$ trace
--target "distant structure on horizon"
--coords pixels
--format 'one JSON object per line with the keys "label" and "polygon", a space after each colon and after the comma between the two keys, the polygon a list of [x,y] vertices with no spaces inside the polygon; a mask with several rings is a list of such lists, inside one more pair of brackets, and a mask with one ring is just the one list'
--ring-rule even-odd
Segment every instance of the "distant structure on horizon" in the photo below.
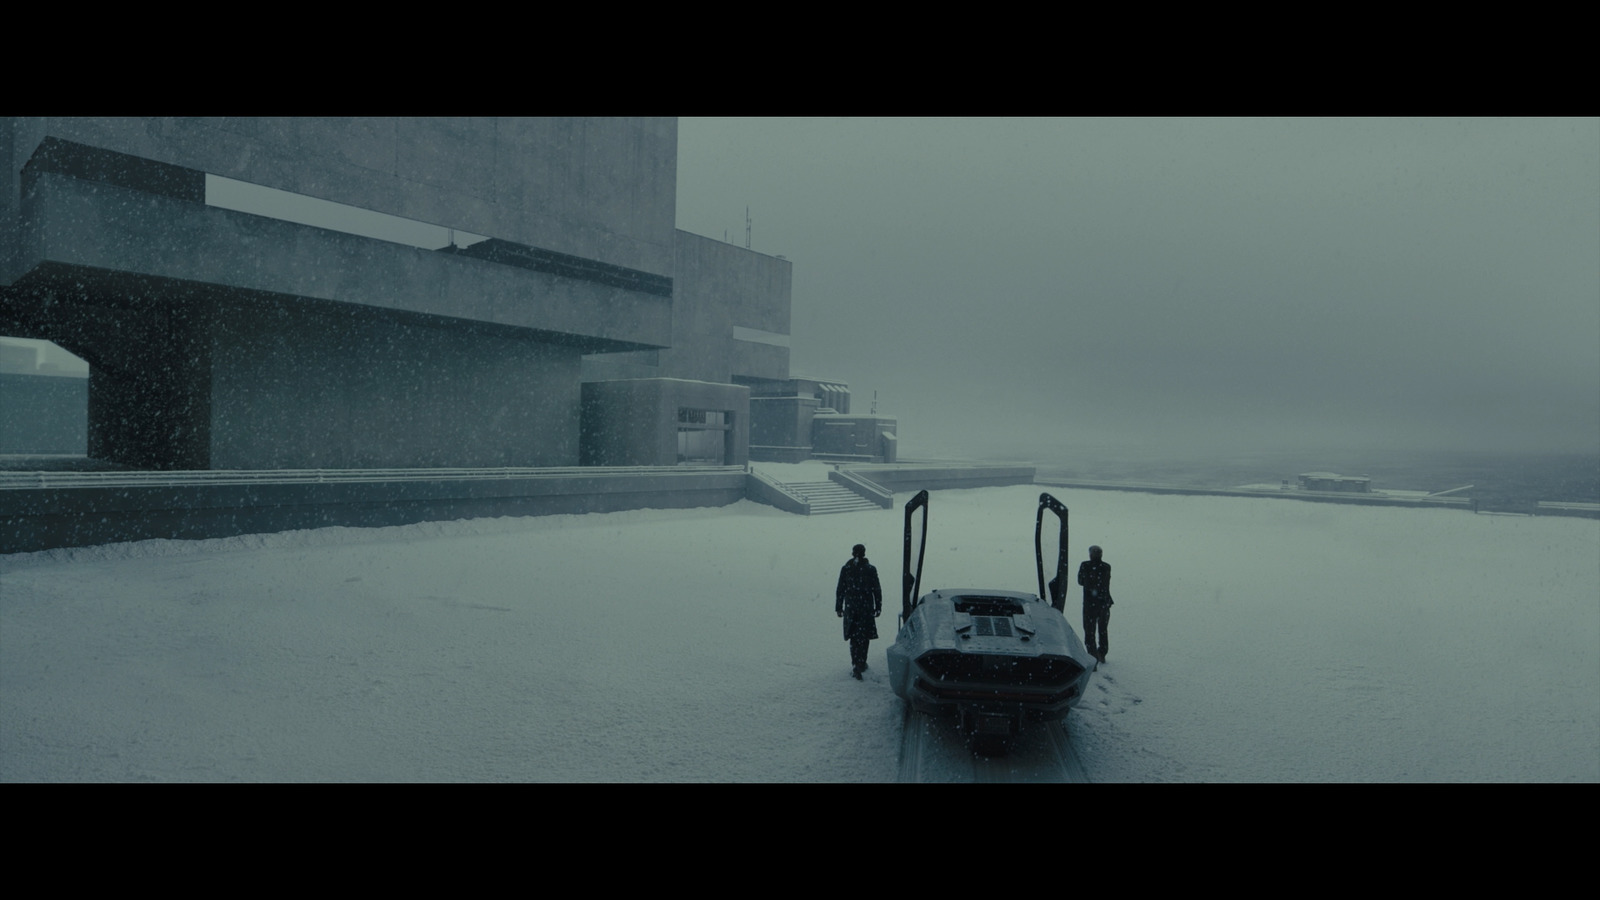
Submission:
{"label": "distant structure on horizon", "polygon": [[1372,479],[1368,476],[1345,476],[1329,472],[1311,472],[1298,475],[1299,489],[1307,491],[1350,493],[1371,493]]}
{"label": "distant structure on horizon", "polygon": [[[0,117],[0,336],[50,340],[90,363],[84,407],[86,456],[130,469],[185,470],[741,465],[751,458],[894,461],[895,419],[850,415],[848,387],[840,382],[790,376],[791,262],[675,228],[677,125],[675,118],[130,118]],[[220,205],[213,195],[223,185],[244,187],[262,199],[251,209]],[[36,418],[10,402],[0,413],[4,431],[20,434]],[[381,235],[385,224],[441,235],[433,246]],[[277,209],[319,202],[326,218],[310,225]]]}

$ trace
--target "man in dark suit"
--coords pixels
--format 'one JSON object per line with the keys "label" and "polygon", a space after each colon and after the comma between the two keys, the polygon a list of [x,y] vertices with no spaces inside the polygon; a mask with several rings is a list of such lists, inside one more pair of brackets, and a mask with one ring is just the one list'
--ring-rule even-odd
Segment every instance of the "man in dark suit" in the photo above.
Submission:
{"label": "man in dark suit", "polygon": [[1113,603],[1109,590],[1111,567],[1102,560],[1102,547],[1092,545],[1089,549],[1090,559],[1080,565],[1077,582],[1083,589],[1083,613],[1084,639],[1088,652],[1101,663],[1105,662],[1108,649],[1108,639],[1107,632],[1110,607]]}
{"label": "man in dark suit", "polygon": [[863,679],[861,674],[867,667],[867,656],[870,640],[879,638],[874,621],[882,612],[882,592],[876,569],[867,561],[864,545],[858,544],[852,548],[852,558],[842,567],[836,590],[836,614],[843,619],[843,638],[850,643],[852,676],[858,680]]}

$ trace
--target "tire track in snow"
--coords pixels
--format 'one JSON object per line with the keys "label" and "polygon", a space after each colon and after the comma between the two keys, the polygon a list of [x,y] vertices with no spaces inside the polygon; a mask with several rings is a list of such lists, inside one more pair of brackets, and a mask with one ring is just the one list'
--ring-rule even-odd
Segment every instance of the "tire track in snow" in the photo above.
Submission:
{"label": "tire track in snow", "polygon": [[908,710],[902,735],[899,783],[1089,783],[1089,776],[1071,743],[1065,720],[1047,723],[1030,723],[1004,756],[985,757],[974,753],[951,720],[942,720]]}

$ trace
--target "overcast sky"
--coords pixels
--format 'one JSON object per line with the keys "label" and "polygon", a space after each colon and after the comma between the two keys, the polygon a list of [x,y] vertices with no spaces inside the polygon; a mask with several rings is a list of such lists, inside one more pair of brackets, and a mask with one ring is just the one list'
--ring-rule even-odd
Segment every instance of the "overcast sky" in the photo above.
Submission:
{"label": "overcast sky", "polygon": [[743,245],[746,204],[753,220],[752,248],[793,261],[792,367],[795,373],[849,381],[856,412],[866,412],[873,390],[910,445],[1043,453],[1062,446],[1132,447],[1181,453],[1307,447],[1600,451],[1600,120],[683,119],[679,124],[678,227]]}

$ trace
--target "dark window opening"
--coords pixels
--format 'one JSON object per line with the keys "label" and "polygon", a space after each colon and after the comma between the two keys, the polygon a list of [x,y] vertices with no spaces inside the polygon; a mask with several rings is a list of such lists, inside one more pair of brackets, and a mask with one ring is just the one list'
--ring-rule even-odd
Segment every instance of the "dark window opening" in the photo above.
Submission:
{"label": "dark window opening", "polygon": [[732,426],[732,411],[679,408],[677,418],[677,465],[724,465],[731,456]]}

